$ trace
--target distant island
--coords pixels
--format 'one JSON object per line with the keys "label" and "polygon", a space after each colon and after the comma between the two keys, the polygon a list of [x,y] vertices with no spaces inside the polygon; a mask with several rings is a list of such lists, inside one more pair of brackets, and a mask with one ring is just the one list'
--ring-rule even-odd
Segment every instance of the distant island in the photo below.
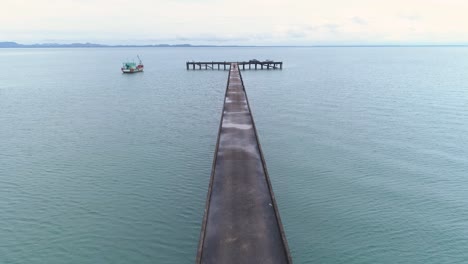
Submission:
{"label": "distant island", "polygon": [[[175,45],[167,44],[142,45],[110,45],[90,43],[75,43],[67,44],[51,43],[29,44],[20,44],[16,42],[0,42],[0,48],[89,48],[112,47],[216,47],[216,45],[202,45],[180,44],[173,44]],[[228,47],[236,47],[234,44]],[[228,46],[223,46],[226,47]]]}
{"label": "distant island", "polygon": [[139,44],[131,45],[112,45],[89,43],[72,43],[68,44],[50,43],[22,44],[15,42],[10,41],[8,42],[0,42],[0,48],[108,48],[131,47],[468,47],[468,42],[467,44],[461,43],[463,44],[360,44],[326,45],[203,45],[181,44],[160,44],[138,45]]}

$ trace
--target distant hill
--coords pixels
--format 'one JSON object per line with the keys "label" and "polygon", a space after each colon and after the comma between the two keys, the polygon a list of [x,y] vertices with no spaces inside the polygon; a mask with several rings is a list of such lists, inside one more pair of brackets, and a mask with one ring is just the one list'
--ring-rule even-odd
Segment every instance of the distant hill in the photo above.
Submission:
{"label": "distant hill", "polygon": [[354,45],[298,45],[300,46],[292,45],[203,45],[181,44],[161,44],[139,45],[110,45],[90,43],[75,43],[67,44],[51,43],[29,44],[22,44],[15,42],[0,42],[0,48],[102,48],[107,47],[107,48],[130,47],[195,47],[193,48],[202,47],[468,47],[468,43],[464,44],[400,44],[396,44]]}
{"label": "distant hill", "polygon": [[107,45],[96,44],[90,43],[77,43],[65,44],[51,43],[31,44],[19,44],[15,42],[0,42],[0,48],[59,48],[64,47],[62,48],[73,47],[107,47]]}
{"label": "distant hill", "polygon": [[23,46],[27,47],[31,47],[35,48],[35,47],[39,48],[58,47],[106,47],[106,45],[97,44],[89,43],[76,43],[66,44],[48,43],[44,43],[42,44],[38,44],[26,45]]}
{"label": "distant hill", "polygon": [[18,48],[24,46],[22,45],[21,45],[15,42],[0,42],[0,48]]}
{"label": "distant hill", "polygon": [[[108,47],[195,47],[189,44],[178,44],[174,45],[166,44],[144,45],[108,45],[89,43],[78,43],[64,44],[52,43],[30,44],[21,44],[14,42],[0,42],[0,48],[85,48]],[[208,47],[208,45],[202,45],[196,47]]]}

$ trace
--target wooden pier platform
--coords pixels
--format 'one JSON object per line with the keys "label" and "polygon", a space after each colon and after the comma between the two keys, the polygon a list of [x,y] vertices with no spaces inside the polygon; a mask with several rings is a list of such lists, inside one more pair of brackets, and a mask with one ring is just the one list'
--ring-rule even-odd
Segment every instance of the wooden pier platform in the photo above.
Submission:
{"label": "wooden pier platform", "polygon": [[232,63],[230,67],[229,75],[215,153],[201,233],[196,263],[201,264],[229,264],[233,263],[254,264],[264,263],[275,264],[292,263],[284,231],[282,225],[254,122],[238,64]]}
{"label": "wooden pier platform", "polygon": [[283,66],[283,62],[267,61],[249,60],[251,61],[235,62],[214,62],[216,61],[208,62],[186,62],[186,69],[189,70],[230,70],[230,66],[235,63],[239,68],[239,70],[271,70],[269,69],[275,70],[277,69],[282,70]]}

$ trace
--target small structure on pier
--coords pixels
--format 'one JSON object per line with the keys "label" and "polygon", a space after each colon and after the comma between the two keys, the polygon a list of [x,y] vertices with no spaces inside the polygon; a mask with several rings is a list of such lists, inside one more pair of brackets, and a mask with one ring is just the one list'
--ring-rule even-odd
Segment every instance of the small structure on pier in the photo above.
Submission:
{"label": "small structure on pier", "polygon": [[277,69],[282,70],[283,66],[283,62],[273,61],[269,60],[261,61],[254,59],[253,60],[237,62],[227,62],[225,61],[221,62],[217,61],[205,62],[197,62],[193,61],[191,62],[186,62],[186,66],[187,70],[230,70],[231,65],[235,63],[239,68],[241,70],[275,70]]}

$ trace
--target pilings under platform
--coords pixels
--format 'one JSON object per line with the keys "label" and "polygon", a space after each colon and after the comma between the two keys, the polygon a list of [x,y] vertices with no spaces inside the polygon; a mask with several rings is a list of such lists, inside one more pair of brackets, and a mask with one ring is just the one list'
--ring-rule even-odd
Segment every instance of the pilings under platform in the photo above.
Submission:
{"label": "pilings under platform", "polygon": [[230,70],[230,65],[234,63],[239,66],[239,70],[278,70],[276,69],[283,70],[283,62],[270,61],[266,61],[250,60],[251,61],[235,62],[214,62],[216,61],[208,62],[186,62],[186,69],[189,70]]}
{"label": "pilings under platform", "polygon": [[230,69],[222,116],[219,129],[218,137],[202,227],[196,263],[201,264],[229,264],[234,263],[253,264],[264,263],[275,264],[292,263],[286,239],[272,189],[248,100],[244,87],[238,64],[231,64]]}

